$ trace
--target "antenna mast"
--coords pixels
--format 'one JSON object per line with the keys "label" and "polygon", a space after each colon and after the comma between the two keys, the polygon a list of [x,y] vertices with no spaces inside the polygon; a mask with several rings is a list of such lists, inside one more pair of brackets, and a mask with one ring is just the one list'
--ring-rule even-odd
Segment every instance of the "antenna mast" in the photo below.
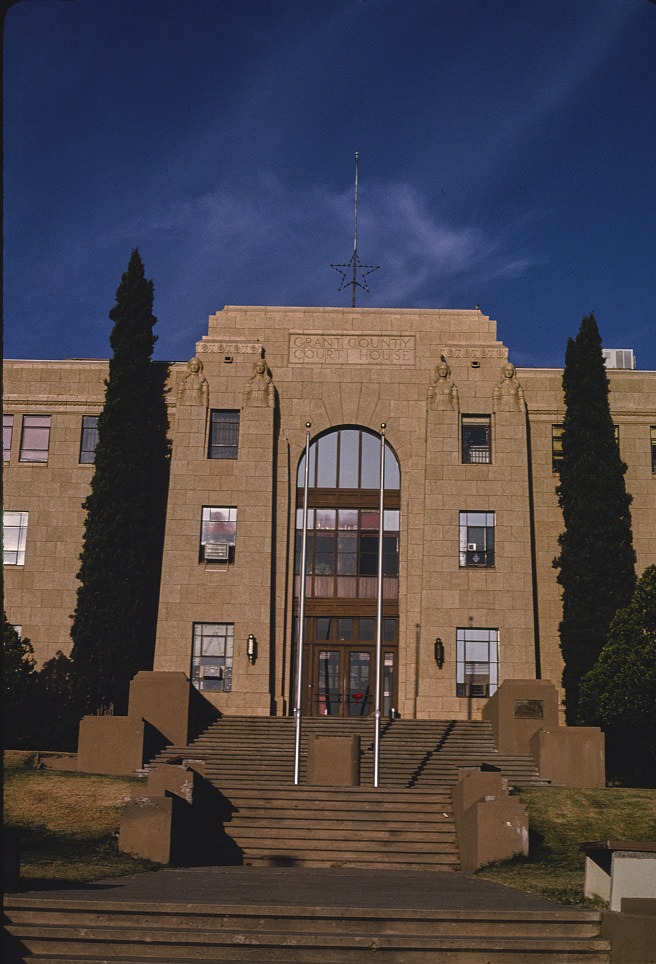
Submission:
{"label": "antenna mast", "polygon": [[[352,286],[352,308],[356,303],[356,288],[359,287],[368,292],[369,288],[365,277],[381,266],[363,265],[359,259],[357,251],[357,227],[358,205],[358,152],[355,152],[355,199],[354,222],[354,239],[353,256],[347,264],[331,264],[331,267],[338,271],[342,276],[342,280],[338,292],[349,286]],[[359,269],[362,281],[357,281],[357,273]]]}

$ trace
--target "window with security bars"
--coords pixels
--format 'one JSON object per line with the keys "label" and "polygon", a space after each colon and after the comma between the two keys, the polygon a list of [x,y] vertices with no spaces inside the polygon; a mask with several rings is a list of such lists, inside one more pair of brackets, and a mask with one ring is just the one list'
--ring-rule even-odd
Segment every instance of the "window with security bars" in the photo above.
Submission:
{"label": "window with security bars", "polygon": [[11,456],[11,447],[13,430],[14,416],[9,414],[3,414],[3,461],[8,462]]}
{"label": "window with security bars", "polygon": [[461,511],[459,528],[460,546],[459,563],[461,567],[477,567],[489,568],[495,566],[495,512],[477,512]]}
{"label": "window with security bars", "polygon": [[5,565],[24,565],[28,524],[28,512],[4,511],[3,516],[3,561]]}
{"label": "window with security bars", "polygon": [[461,415],[461,435],[462,463],[478,463],[483,464],[491,462],[491,415]]}
{"label": "window with security bars", "polygon": [[650,429],[651,455],[651,459],[652,473],[656,475],[656,426],[652,426]]}
{"label": "window with security bars", "polygon": [[234,623],[194,623],[193,630],[191,678],[194,686],[201,691],[228,692],[232,691],[232,675],[234,640]]}
{"label": "window with security bars", "polygon": [[51,416],[47,415],[23,415],[20,455],[20,462],[27,462],[46,463],[48,459]]}
{"label": "window with security bars", "polygon": [[82,464],[89,464],[94,462],[96,444],[98,440],[98,415],[91,416],[82,416],[82,423],[79,462]]}
{"label": "window with security bars", "polygon": [[224,410],[212,410],[210,416],[208,459],[238,459],[239,427],[240,411]]}
{"label": "window with security bars", "polygon": [[456,677],[456,696],[461,697],[483,698],[493,695],[498,685],[498,629],[476,628],[457,628]]}

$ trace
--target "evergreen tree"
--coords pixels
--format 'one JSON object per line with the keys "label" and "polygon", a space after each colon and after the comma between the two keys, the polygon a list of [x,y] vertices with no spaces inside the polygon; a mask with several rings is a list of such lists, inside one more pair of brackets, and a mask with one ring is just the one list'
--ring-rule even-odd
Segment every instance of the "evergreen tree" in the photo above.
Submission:
{"label": "evergreen tree", "polygon": [[654,771],[656,762],[656,565],[651,565],[641,576],[629,605],[617,612],[612,621],[608,638],[593,669],[581,681],[580,708],[585,717],[620,735],[624,757],[629,748],[639,746],[651,756],[651,770]]}
{"label": "evergreen tree", "polygon": [[3,645],[2,668],[3,690],[3,705],[5,712],[13,713],[22,700],[34,676],[35,661],[33,657],[34,651],[29,639],[21,639],[17,631],[8,621],[6,615],[3,610]]}
{"label": "evergreen tree", "polygon": [[87,510],[76,607],[72,628],[74,670],[82,707],[88,712],[126,711],[130,680],[140,669],[152,669],[164,530],[169,458],[168,427],[164,394],[165,367],[151,361],[154,346],[153,283],[146,279],[138,250],[134,251],[116,294],[116,304],[108,314],[114,323],[109,342],[114,354],[110,360],[104,407],[98,421],[98,437],[91,491],[83,506]]}
{"label": "evergreen tree", "polygon": [[627,494],[624,479],[627,466],[621,460],[609,406],[609,384],[603,360],[600,335],[593,314],[583,318],[577,338],[568,340],[563,378],[566,411],[563,428],[562,447],[563,454],[557,496],[563,513],[564,531],[559,537],[560,554],[553,564],[559,569],[558,580],[562,588],[563,614],[559,629],[564,666],[563,683],[565,689],[567,724],[586,721],[579,716],[579,689],[581,678],[593,667],[606,640],[611,620],[617,610],[627,605],[635,588],[635,556],[632,540],[630,508],[631,497]]}
{"label": "evergreen tree", "polygon": [[35,674],[34,669],[33,647],[28,639],[21,639],[14,626],[9,623],[3,610],[2,691],[2,741],[5,748],[21,748],[24,744],[22,740],[24,728],[23,724],[34,687]]}

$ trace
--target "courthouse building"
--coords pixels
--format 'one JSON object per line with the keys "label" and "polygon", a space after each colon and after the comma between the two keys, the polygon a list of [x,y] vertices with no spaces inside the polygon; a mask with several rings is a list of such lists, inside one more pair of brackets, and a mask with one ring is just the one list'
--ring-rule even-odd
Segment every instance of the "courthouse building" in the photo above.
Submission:
{"label": "courthouse building", "polygon": [[[210,318],[208,334],[189,349],[190,361],[170,362],[168,400],[172,456],[154,670],[183,671],[225,714],[282,715],[292,712],[303,583],[303,710],[317,716],[367,716],[374,708],[381,432],[385,438],[382,634],[384,713],[396,709],[404,718],[474,718],[502,680],[548,678],[559,687],[562,669],[558,636],[560,593],[552,563],[562,522],[555,493],[563,416],[562,369],[514,368],[492,320],[477,310],[414,310],[228,306]],[[106,360],[6,361],[5,365],[4,438],[5,610],[32,642],[40,663],[70,649],[70,616],[75,606],[84,514],[81,506],[92,478],[97,416],[103,405]],[[656,373],[635,370],[630,353],[609,363],[610,403],[630,493],[638,572],[656,561]],[[301,580],[305,453],[308,438],[306,575]]]}

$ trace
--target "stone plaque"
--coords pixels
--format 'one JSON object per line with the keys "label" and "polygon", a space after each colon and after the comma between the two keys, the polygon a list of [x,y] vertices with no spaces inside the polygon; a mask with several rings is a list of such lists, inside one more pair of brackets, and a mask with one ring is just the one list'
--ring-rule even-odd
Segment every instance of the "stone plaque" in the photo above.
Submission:
{"label": "stone plaque", "polygon": [[514,715],[516,719],[544,719],[544,701],[532,699],[515,700],[515,710]]}

